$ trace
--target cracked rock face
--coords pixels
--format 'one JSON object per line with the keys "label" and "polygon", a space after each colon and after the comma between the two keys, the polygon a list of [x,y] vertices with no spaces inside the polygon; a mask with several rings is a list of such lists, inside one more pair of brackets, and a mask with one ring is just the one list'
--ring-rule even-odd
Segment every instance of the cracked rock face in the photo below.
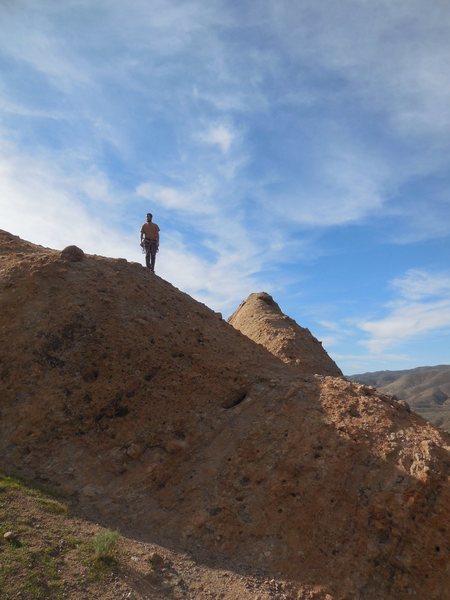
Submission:
{"label": "cracked rock face", "polygon": [[[227,564],[237,572],[278,574],[296,584],[300,599],[364,600],[424,598],[442,600],[448,591],[450,530],[449,437],[385,394],[341,378],[298,371],[240,333],[212,311],[137,264],[90,255],[78,262],[64,261],[59,252],[35,246],[0,231],[0,469],[49,485],[70,499],[73,511],[111,528],[188,552],[208,564]],[[274,310],[273,300],[259,298],[271,315]]]}
{"label": "cracked rock face", "polygon": [[309,330],[300,326],[292,319],[283,313],[278,305],[268,293],[258,292],[250,295],[238,308],[229,319],[229,323],[253,341],[263,346],[270,352],[286,363],[296,367],[298,373],[342,376],[342,372],[326,352],[322,346],[321,342],[314,337]]}

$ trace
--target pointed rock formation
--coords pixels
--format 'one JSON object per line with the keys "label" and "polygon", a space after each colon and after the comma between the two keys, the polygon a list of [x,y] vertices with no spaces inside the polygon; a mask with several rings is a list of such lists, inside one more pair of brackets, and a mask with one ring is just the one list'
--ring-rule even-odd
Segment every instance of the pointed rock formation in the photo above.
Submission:
{"label": "pointed rock formation", "polygon": [[321,342],[314,337],[309,330],[298,325],[294,320],[283,313],[278,305],[267,292],[258,292],[250,295],[238,308],[228,320],[231,325],[256,343],[260,344],[284,362],[294,366],[303,374],[316,374],[336,376],[342,376],[342,372],[322,347]]}
{"label": "pointed rock formation", "polygon": [[422,598],[443,600],[448,589],[450,521],[449,437],[386,395],[337,377],[304,376],[235,330],[213,312],[136,263],[86,255],[81,261],[68,261],[58,252],[26,243],[0,231],[0,469],[10,474],[18,474],[53,487],[70,499],[73,512],[87,516],[104,525],[190,553],[210,565],[225,564],[245,577],[257,573],[286,580],[280,597],[314,600],[354,598],[365,600]]}

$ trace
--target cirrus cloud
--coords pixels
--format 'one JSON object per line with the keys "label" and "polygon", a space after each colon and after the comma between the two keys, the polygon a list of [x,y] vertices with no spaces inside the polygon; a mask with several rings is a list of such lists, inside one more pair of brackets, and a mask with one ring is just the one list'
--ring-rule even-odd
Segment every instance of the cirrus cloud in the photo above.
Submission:
{"label": "cirrus cloud", "polygon": [[363,342],[370,351],[376,353],[383,351],[387,348],[396,346],[409,339],[438,330],[442,331],[450,328],[450,275],[446,273],[431,273],[421,270],[410,270],[405,276],[395,279],[392,283],[392,287],[399,293],[400,298],[390,302],[387,306],[388,313],[384,318],[368,320],[359,323],[359,328],[371,336],[368,341]]}

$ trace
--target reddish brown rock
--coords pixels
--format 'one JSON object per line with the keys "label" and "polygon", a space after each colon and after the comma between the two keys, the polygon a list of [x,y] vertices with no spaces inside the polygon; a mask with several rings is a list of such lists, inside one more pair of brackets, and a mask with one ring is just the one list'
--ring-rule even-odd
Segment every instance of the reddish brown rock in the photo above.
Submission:
{"label": "reddish brown rock", "polygon": [[448,588],[450,502],[448,436],[389,397],[337,377],[302,375],[235,330],[204,306],[140,266],[91,255],[69,266],[56,251],[35,247],[0,232],[0,386],[0,469],[42,482],[66,493],[73,501],[72,510],[116,530],[185,551],[208,564],[226,565],[238,574],[265,573],[268,580],[284,578],[294,598],[375,600],[421,598],[445,600]]}
{"label": "reddish brown rock", "polygon": [[61,252],[61,258],[70,262],[78,262],[83,260],[85,256],[84,251],[75,245],[71,245],[64,248]]}
{"label": "reddish brown rock", "polygon": [[299,373],[343,376],[341,371],[323,348],[321,342],[314,337],[309,330],[298,325],[294,320],[282,313],[280,308],[270,295],[265,292],[258,292],[250,295],[238,308],[228,320],[230,324],[253,341],[263,346],[270,352],[286,363],[295,366]]}

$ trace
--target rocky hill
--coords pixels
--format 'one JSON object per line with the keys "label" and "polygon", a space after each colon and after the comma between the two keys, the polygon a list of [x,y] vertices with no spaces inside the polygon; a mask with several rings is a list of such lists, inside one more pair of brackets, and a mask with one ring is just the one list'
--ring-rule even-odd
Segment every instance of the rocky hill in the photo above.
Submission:
{"label": "rocky hill", "polygon": [[414,410],[434,424],[450,431],[450,364],[431,367],[421,367],[409,370],[372,372],[351,376],[349,379],[373,386],[383,392],[395,395],[400,399],[406,400]]}
{"label": "rocky hill", "polygon": [[299,373],[341,376],[342,372],[324,350],[320,341],[315,338],[309,330],[298,325],[293,319],[282,313],[280,307],[267,292],[252,293],[238,308],[228,320],[231,325],[255,342],[263,346],[270,352],[286,363],[294,366]]}
{"label": "rocky hill", "polygon": [[[69,251],[61,252],[38,247],[2,231],[0,235],[0,470],[52,486],[65,497],[75,513],[142,541],[158,543],[178,552],[188,552],[200,565],[228,569],[250,579],[258,573],[274,580],[273,597],[293,600],[404,599],[412,597],[442,600],[448,597],[450,534],[449,437],[388,395],[338,377],[301,373],[234,329],[213,312],[137,264]],[[197,598],[219,598],[215,589],[199,591]]]}

